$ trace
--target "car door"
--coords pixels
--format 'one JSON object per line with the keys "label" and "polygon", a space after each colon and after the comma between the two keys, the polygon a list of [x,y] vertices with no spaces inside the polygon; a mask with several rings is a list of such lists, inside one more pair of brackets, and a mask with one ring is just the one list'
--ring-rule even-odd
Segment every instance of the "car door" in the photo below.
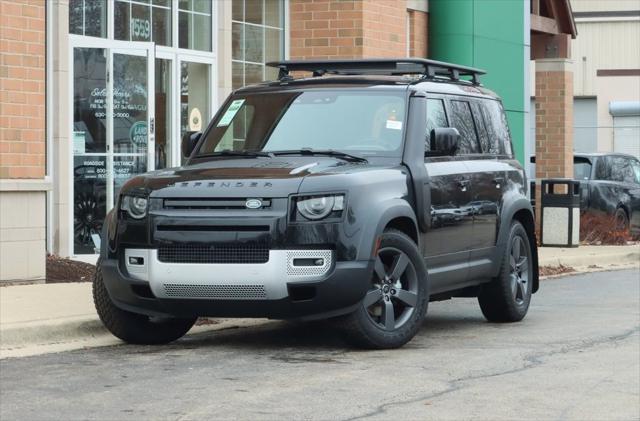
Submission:
{"label": "car door", "polygon": [[491,99],[479,99],[472,100],[472,111],[477,130],[480,143],[480,153],[473,155],[467,164],[471,172],[470,197],[470,205],[473,211],[473,234],[470,241],[469,274],[470,278],[478,278],[490,275],[494,266],[496,246],[499,224],[499,215],[502,207],[503,197],[509,179],[509,172],[515,169],[513,157],[507,153],[505,145],[510,144],[510,140],[503,113],[502,107],[498,101]]}
{"label": "car door", "polygon": [[[428,156],[431,142],[427,142],[425,164],[429,178],[431,199],[431,226],[424,236],[424,253],[430,277],[432,294],[449,289],[453,285],[467,280],[468,270],[469,239],[473,232],[473,216],[468,207],[469,197],[469,172],[467,167],[465,154],[444,157]],[[427,100],[427,133],[431,134],[433,129],[439,127],[456,127],[463,136],[470,137],[470,130],[475,137],[475,131],[469,107],[465,115],[465,108],[461,106],[447,112],[448,107],[446,97],[430,96]],[[469,141],[461,139],[461,146]]]}

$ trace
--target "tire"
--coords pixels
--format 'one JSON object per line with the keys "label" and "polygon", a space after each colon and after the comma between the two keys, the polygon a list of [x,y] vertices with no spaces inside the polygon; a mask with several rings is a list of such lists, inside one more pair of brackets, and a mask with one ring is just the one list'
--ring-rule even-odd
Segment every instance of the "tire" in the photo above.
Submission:
{"label": "tire", "polygon": [[196,318],[166,318],[155,320],[148,316],[123,310],[114,305],[104,284],[101,268],[101,263],[98,259],[93,285],[93,294],[94,304],[100,319],[105,326],[113,335],[130,344],[165,344],[177,340],[186,334],[195,323]]}
{"label": "tire", "polygon": [[525,229],[518,221],[513,221],[510,228],[509,239],[503,256],[499,275],[490,282],[482,287],[478,300],[484,317],[491,322],[516,322],[522,320],[527,313],[532,295],[533,279],[532,253],[529,238]]}
{"label": "tire", "polygon": [[630,232],[630,228],[629,219],[626,212],[623,208],[617,208],[614,214],[614,222],[616,231],[624,232],[625,234]]}
{"label": "tire", "polygon": [[371,288],[356,311],[346,316],[340,321],[347,339],[359,347],[370,349],[388,349],[401,347],[413,338],[421,327],[426,313],[429,297],[426,266],[420,252],[415,243],[405,234],[396,230],[387,230],[382,235],[371,282]]}

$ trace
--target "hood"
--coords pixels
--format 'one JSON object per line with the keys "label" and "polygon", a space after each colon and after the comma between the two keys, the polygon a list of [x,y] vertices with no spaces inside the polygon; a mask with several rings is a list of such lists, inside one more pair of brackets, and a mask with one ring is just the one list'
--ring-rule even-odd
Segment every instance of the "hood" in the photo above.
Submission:
{"label": "hood", "polygon": [[154,171],[141,175],[130,180],[122,188],[123,193],[134,190],[144,191],[152,197],[235,197],[286,197],[290,194],[297,193],[304,178],[312,174],[318,175],[323,173],[342,172],[351,168],[361,168],[364,164],[348,162],[330,157],[310,156],[283,156],[272,158],[253,157],[249,158],[228,158],[216,159],[187,166]]}

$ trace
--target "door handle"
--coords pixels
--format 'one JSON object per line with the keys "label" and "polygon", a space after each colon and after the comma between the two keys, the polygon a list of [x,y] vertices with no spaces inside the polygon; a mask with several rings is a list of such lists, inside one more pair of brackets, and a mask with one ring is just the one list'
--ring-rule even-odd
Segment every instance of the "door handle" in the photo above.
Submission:
{"label": "door handle", "polygon": [[493,179],[493,182],[496,188],[499,189],[500,189],[504,181],[504,177],[497,177]]}

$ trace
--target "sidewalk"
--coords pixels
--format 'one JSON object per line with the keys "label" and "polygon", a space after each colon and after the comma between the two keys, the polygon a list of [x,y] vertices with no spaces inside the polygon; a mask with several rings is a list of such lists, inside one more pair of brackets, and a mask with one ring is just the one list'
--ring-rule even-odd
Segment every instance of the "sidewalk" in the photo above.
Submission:
{"label": "sidewalk", "polygon": [[[115,345],[121,342],[109,334],[104,328],[98,318],[93,305],[91,290],[91,283],[70,283],[66,284],[46,284],[0,287],[0,358],[32,355],[47,352],[55,352],[93,346]],[[590,246],[575,248],[539,248],[539,256],[540,266],[570,266],[579,272],[601,269],[614,269],[640,263],[640,245],[633,246]],[[193,327],[191,333],[240,327],[264,323],[265,319],[232,319],[230,320],[216,320],[217,324],[211,324]]]}

